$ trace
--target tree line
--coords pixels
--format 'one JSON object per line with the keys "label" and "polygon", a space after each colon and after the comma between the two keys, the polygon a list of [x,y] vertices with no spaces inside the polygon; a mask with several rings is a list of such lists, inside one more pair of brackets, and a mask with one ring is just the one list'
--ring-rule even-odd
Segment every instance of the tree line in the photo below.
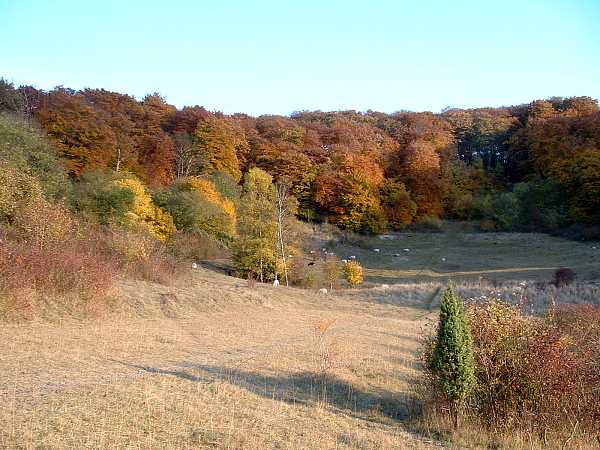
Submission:
{"label": "tree line", "polygon": [[190,177],[216,177],[234,191],[251,168],[261,168],[277,181],[283,181],[297,202],[296,216],[306,220],[327,221],[350,231],[375,233],[403,227],[433,217],[479,221],[483,229],[561,230],[575,224],[596,225],[600,223],[600,114],[597,101],[588,97],[552,98],[515,106],[472,109],[447,109],[438,114],[427,112],[399,112],[388,114],[372,111],[296,112],[288,116],[265,115],[256,118],[245,114],[226,115],[197,106],[176,108],[155,92],[138,101],[132,96],[99,89],[73,90],[61,87],[45,92],[26,85],[16,88],[2,79],[0,83],[0,109],[26,116],[38,123],[58,149],[71,180],[83,180],[90,171],[129,172],[152,190],[173,192],[159,196],[163,205],[172,204],[177,195],[181,201],[183,181]]}

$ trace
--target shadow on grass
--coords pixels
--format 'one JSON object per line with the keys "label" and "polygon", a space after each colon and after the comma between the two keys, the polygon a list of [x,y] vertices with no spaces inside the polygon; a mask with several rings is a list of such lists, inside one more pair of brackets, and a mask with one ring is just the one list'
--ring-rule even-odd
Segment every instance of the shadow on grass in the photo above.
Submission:
{"label": "shadow on grass", "polygon": [[136,370],[153,374],[169,376],[173,376],[184,380],[196,382],[211,382],[215,380],[211,377],[204,377],[197,375],[184,371],[176,369],[166,368],[159,368],[137,364],[130,363],[111,359],[111,361]]}
{"label": "shadow on grass", "polygon": [[376,422],[404,421],[420,413],[420,405],[413,394],[405,392],[394,393],[382,390],[374,392],[366,392],[332,374],[307,372],[285,375],[268,375],[252,371],[208,365],[192,365],[179,369],[162,369],[120,362],[123,364],[149,373],[176,377],[184,380],[196,382],[206,382],[223,381],[244,389],[268,400],[308,406],[315,405],[336,410],[342,410],[353,417]]}
{"label": "shadow on grass", "polygon": [[[350,296],[362,303],[369,304],[392,306],[401,309],[404,317],[411,318],[410,313],[406,311],[407,308],[427,312],[431,311],[433,301],[439,292],[439,287],[444,285],[436,282],[427,286],[422,286],[410,288],[402,288],[394,287],[395,283],[389,285],[393,288],[384,290],[370,288],[364,289],[359,289],[346,291],[346,295]],[[397,283],[401,280],[394,280]]]}

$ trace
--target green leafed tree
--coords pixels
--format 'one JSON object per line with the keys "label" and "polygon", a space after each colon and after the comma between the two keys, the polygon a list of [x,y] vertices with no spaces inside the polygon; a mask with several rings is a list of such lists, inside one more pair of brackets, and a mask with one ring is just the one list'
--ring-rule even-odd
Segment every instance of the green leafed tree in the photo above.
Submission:
{"label": "green leafed tree", "polygon": [[456,426],[458,426],[459,411],[475,385],[475,363],[472,337],[465,313],[464,305],[461,298],[455,294],[451,283],[449,283],[442,300],[440,308],[440,315],[437,336],[434,349],[428,360],[428,367],[442,393],[452,406]]}
{"label": "green leafed tree", "polygon": [[14,88],[13,84],[4,79],[0,77],[0,111],[6,111],[12,113],[17,113],[21,112],[22,108],[22,104],[21,97],[18,91]]}
{"label": "green leafed tree", "polygon": [[233,247],[234,253],[234,263],[240,272],[250,277],[254,277],[262,281],[273,278],[276,272],[277,258],[277,234],[278,230],[276,208],[276,193],[272,178],[269,174],[258,168],[253,168],[246,174],[238,212],[238,237]]}

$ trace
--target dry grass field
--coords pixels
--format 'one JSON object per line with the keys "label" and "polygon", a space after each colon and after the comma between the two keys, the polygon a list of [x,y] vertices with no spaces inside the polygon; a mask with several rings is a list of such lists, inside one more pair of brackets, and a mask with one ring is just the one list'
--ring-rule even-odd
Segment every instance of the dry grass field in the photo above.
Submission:
{"label": "dry grass field", "polygon": [[428,292],[421,305],[404,306],[401,297],[394,303],[334,294],[326,297],[300,290],[265,287],[249,288],[245,282],[200,269],[174,287],[146,284],[122,283],[120,296],[130,309],[112,317],[87,321],[39,322],[4,325],[0,333],[3,350],[0,359],[0,446],[11,448],[196,448],[435,448],[437,444],[410,433],[402,423],[413,403],[411,389],[418,372],[415,354],[422,325],[426,323]]}
{"label": "dry grass field", "polygon": [[[550,295],[557,301],[592,300],[600,298],[598,287],[584,283],[559,291],[520,282],[461,281],[455,273],[505,269],[511,253],[503,241],[529,243],[529,252],[513,249],[514,263],[501,277],[518,279],[524,274],[547,280],[548,274],[530,268],[568,264],[589,278],[597,268],[590,245],[559,241],[555,250],[547,248],[555,240],[541,237],[482,235],[478,251],[467,236],[455,247],[440,241],[444,235],[415,235],[402,241],[366,241],[361,247],[337,246],[337,252],[354,252],[368,267],[369,287],[337,291],[327,296],[308,290],[261,285],[251,288],[246,281],[198,268],[171,286],[142,282],[120,281],[113,310],[100,317],[67,319],[51,312],[42,320],[1,325],[0,334],[0,446],[4,448],[120,448],[321,449],[437,449],[450,444],[419,435],[408,415],[419,406],[414,392],[420,376],[418,357],[421,336],[434,326],[439,291],[445,280],[431,275],[423,281],[384,286],[376,282],[403,281],[400,272],[417,269],[442,247],[454,266],[430,265],[431,272],[454,271],[458,291],[467,298],[493,295],[543,308]],[[423,254],[415,265],[393,266],[392,247],[411,247],[410,256]],[[538,244],[548,251],[547,262],[535,249]],[[382,254],[373,255],[369,247],[377,242]],[[494,253],[498,259],[485,259]]]}

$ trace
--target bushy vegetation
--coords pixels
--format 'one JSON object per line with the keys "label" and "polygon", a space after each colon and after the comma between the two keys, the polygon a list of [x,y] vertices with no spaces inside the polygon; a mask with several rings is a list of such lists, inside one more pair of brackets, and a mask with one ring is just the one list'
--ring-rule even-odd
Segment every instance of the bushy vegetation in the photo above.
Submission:
{"label": "bushy vegetation", "polygon": [[167,282],[175,275],[177,263],[162,242],[174,231],[170,216],[153,204],[144,186],[132,176],[122,173],[88,172],[74,187],[70,182],[54,148],[41,136],[39,131],[17,116],[0,115],[0,140],[3,159],[0,165],[0,315],[4,318],[19,319],[35,317],[47,299],[63,297],[63,303],[80,312],[94,312],[105,307],[110,299],[113,282],[121,275],[163,282]]}
{"label": "bushy vegetation", "polygon": [[29,175],[37,180],[45,197],[49,199],[60,199],[65,197],[69,192],[71,186],[55,148],[46,139],[42,138],[40,129],[22,117],[0,110],[0,160],[4,166],[9,166],[23,174]]}
{"label": "bushy vegetation", "polygon": [[[501,433],[513,431],[528,433],[541,442],[565,442],[576,434],[595,440],[600,412],[597,400],[597,390],[600,383],[599,369],[600,365],[600,309],[593,305],[562,305],[551,308],[543,317],[526,315],[517,307],[493,300],[467,305],[466,315],[472,336],[474,363],[472,367],[474,379],[471,390],[461,390],[465,395],[465,414],[471,425],[484,427],[489,433]],[[451,373],[438,370],[438,364],[432,364],[443,356],[457,353],[443,343],[447,341],[446,334],[438,334],[426,347],[427,370],[433,383],[444,379]],[[443,414],[446,397],[435,395],[436,390],[428,390],[426,396],[427,409]],[[441,316],[440,330],[446,328]]]}
{"label": "bushy vegetation", "polygon": [[563,267],[556,270],[553,276],[553,280],[552,281],[555,286],[559,288],[572,284],[576,279],[576,275],[574,271],[569,268]]}
{"label": "bushy vegetation", "polygon": [[364,275],[363,268],[359,262],[355,261],[349,261],[344,264],[343,269],[346,281],[353,287],[358,285],[362,283],[364,279]]}
{"label": "bushy vegetation", "polygon": [[193,177],[177,180],[172,186],[161,190],[155,197],[157,203],[172,216],[177,230],[194,234],[201,234],[205,233],[221,241],[230,242],[236,234],[236,212],[234,204],[231,200],[222,196],[211,181]]}

